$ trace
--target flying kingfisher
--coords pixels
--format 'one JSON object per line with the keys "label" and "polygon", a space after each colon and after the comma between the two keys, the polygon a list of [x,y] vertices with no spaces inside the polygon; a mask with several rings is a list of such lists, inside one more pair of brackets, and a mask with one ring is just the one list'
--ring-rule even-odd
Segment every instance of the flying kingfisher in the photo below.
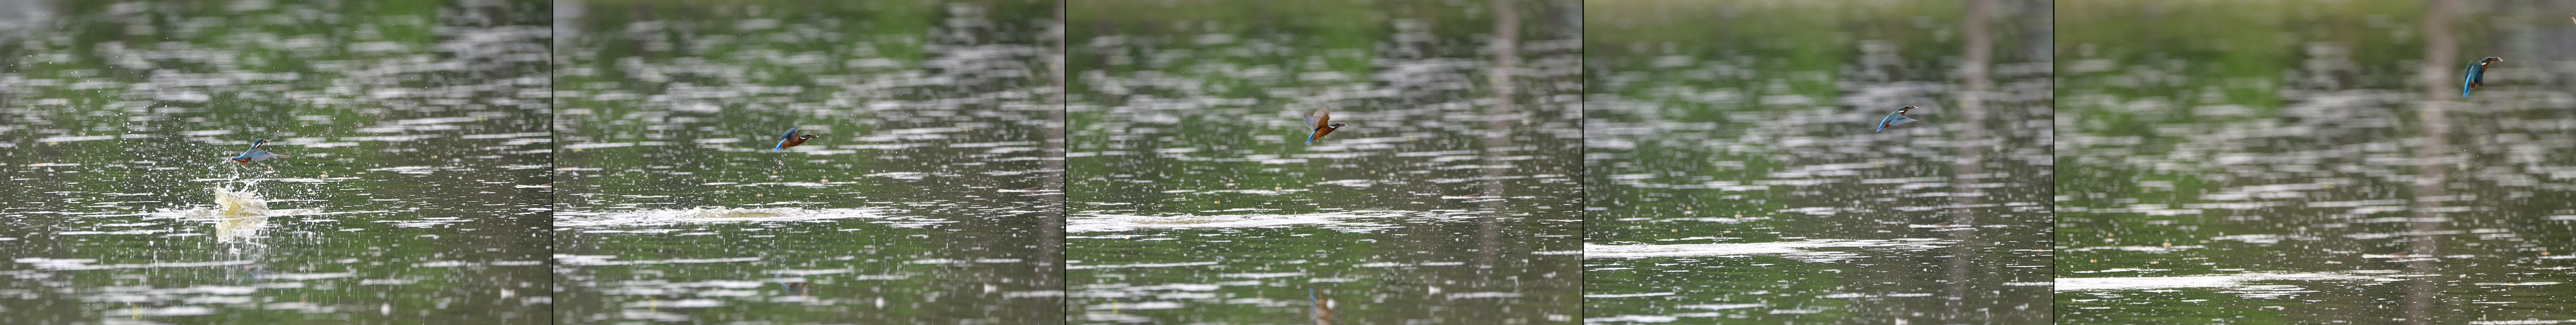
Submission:
{"label": "flying kingfisher", "polygon": [[800,145],[810,139],[818,137],[817,135],[808,134],[798,135],[799,128],[792,128],[784,132],[779,136],[780,140],[772,151],[775,152],[788,147],[792,147]]}
{"label": "flying kingfisher", "polygon": [[2482,86],[2483,75],[2489,70],[2487,65],[2493,62],[2499,62],[2503,60],[2496,57],[2487,57],[2479,61],[2468,66],[2465,73],[2462,98],[2468,97],[2471,91],[2478,87]]}
{"label": "flying kingfisher", "polygon": [[261,139],[256,139],[252,147],[241,154],[230,159],[245,166],[250,162],[270,159],[287,156],[288,155],[276,154],[263,150],[262,147],[269,140]]}
{"label": "flying kingfisher", "polygon": [[1328,297],[1319,297],[1316,293],[1315,289],[1309,288],[1309,296],[1311,304],[1310,315],[1318,324],[1328,324],[1332,323],[1332,315],[1335,301]]}
{"label": "flying kingfisher", "polygon": [[1311,128],[1310,136],[1305,143],[1310,144],[1316,139],[1326,135],[1341,127],[1347,126],[1347,124],[1337,123],[1329,123],[1329,107],[1325,107],[1317,110],[1306,117],[1306,126]]}
{"label": "flying kingfisher", "polygon": [[783,275],[773,274],[775,279],[781,286],[784,293],[796,296],[807,296],[811,285],[800,278],[792,280],[783,277]]}
{"label": "flying kingfisher", "polygon": [[1886,128],[1913,122],[1920,121],[1903,115],[1913,109],[1919,108],[1916,106],[1905,106],[1899,110],[1894,112],[1883,119],[1878,125],[1876,132],[1881,132]]}

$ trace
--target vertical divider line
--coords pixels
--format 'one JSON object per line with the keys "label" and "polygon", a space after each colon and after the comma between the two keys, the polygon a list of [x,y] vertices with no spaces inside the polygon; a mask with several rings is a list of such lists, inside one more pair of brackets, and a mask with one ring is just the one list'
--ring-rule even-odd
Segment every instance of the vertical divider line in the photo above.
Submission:
{"label": "vertical divider line", "polygon": [[554,233],[560,228],[553,226],[563,208],[561,204],[561,189],[555,185],[562,183],[564,170],[561,152],[564,136],[559,126],[562,117],[560,113],[562,102],[559,98],[560,65],[562,64],[560,49],[565,40],[561,39],[561,30],[568,24],[560,14],[566,1],[548,1],[546,44],[547,54],[546,66],[547,80],[546,104],[548,118],[545,124],[548,135],[546,158],[548,173],[545,232],[547,257],[544,262],[547,274],[549,324],[563,324],[565,315],[561,308],[563,286],[560,259],[555,258],[561,246],[561,238]]}

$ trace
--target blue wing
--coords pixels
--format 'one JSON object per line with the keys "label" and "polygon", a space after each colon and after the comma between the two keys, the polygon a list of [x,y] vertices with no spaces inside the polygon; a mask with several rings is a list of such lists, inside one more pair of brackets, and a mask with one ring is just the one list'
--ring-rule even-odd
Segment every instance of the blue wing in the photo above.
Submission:
{"label": "blue wing", "polygon": [[1320,129],[1324,126],[1321,123],[1328,120],[1330,107],[1328,106],[1311,113],[1306,116],[1304,126],[1310,129],[1310,135],[1306,142],[1307,144],[1311,144],[1312,140],[1316,137],[1315,135],[1320,133]]}
{"label": "blue wing", "polygon": [[781,138],[791,138],[795,136],[800,128],[792,128],[786,131],[779,136]]}
{"label": "blue wing", "polygon": [[246,159],[250,161],[260,161],[285,156],[285,155],[276,154],[259,149],[253,148],[255,149],[249,149],[239,156],[234,157],[233,159]]}
{"label": "blue wing", "polygon": [[2482,72],[2479,65],[2475,64],[2470,64],[2466,71],[2462,87],[2462,97],[2465,98],[2469,96],[2477,80],[2479,80]]}
{"label": "blue wing", "polygon": [[782,150],[784,148],[784,144],[789,140],[787,139],[782,139],[774,146],[772,151],[775,152]]}
{"label": "blue wing", "polygon": [[1882,132],[1887,127],[1918,121],[1902,115],[1892,114],[1891,115],[1883,119],[1874,132]]}

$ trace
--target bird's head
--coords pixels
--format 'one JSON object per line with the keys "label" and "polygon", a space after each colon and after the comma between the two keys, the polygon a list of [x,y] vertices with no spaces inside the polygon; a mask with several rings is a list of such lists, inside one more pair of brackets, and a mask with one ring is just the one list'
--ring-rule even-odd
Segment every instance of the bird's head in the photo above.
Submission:
{"label": "bird's head", "polygon": [[798,139],[801,140],[805,140],[820,137],[817,135],[809,134],[805,134],[800,136]]}
{"label": "bird's head", "polygon": [[1914,106],[1908,105],[1910,106],[1905,106],[1895,113],[1899,114],[1903,114],[1909,112],[1910,110],[1919,108],[1918,106]]}
{"label": "bird's head", "polygon": [[2487,57],[2478,62],[2482,65],[2494,62],[2500,62],[2504,60],[2497,57]]}
{"label": "bird's head", "polygon": [[1341,127],[1347,126],[1349,124],[1341,123],[1334,123],[1327,126],[1325,127],[1330,128],[1337,129]]}
{"label": "bird's head", "polygon": [[269,142],[269,140],[261,139],[256,139],[254,142],[254,148],[257,148],[264,145],[265,143]]}

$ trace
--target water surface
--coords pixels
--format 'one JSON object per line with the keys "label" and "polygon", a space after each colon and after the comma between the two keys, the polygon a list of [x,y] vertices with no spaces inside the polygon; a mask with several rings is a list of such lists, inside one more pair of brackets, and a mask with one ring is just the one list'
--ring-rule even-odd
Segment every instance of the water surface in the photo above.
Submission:
{"label": "water surface", "polygon": [[[2417,1],[2185,3],[2101,1],[2067,5],[2068,20],[2089,22],[2061,30],[2059,160],[2057,299],[2066,324],[2157,323],[2323,323],[2532,324],[2576,321],[2576,306],[2566,295],[2576,291],[2576,207],[2566,173],[2576,116],[2565,110],[2572,86],[2556,78],[2576,63],[2576,27],[2562,12],[2576,11],[2570,4],[2461,1],[2448,8]],[[2507,58],[2472,96],[2462,99],[2456,74],[2466,63],[2487,55]]]}
{"label": "water surface", "polygon": [[[1586,8],[1584,130],[1587,171],[1584,267],[1585,323],[1799,324],[2044,323],[2050,321],[2050,185],[2049,2],[2037,1],[1803,2],[1589,1]],[[1876,131],[1875,123],[1907,104],[1921,107],[1908,115],[1923,121]]]}
{"label": "water surface", "polygon": [[[1417,1],[1296,3],[1114,1],[1086,3],[1070,12],[1070,128],[1067,310],[1073,323],[1396,323],[1521,324],[1573,322],[1579,317],[1579,128],[1576,123],[1578,3],[1562,1],[1517,1],[1497,10],[1494,3]],[[1332,106],[1332,122],[1352,124],[1308,145],[1305,114]]]}
{"label": "water surface", "polygon": [[[825,5],[784,1],[696,4],[569,1],[559,6],[557,100],[564,107],[556,129],[563,142],[555,163],[564,196],[554,223],[560,321],[573,324],[650,322],[889,323],[1023,324],[1061,321],[1059,168],[1046,148],[1059,113],[1051,63],[1055,3],[1042,1],[852,2]],[[779,134],[793,127],[820,137],[775,152]]]}
{"label": "water surface", "polygon": [[[0,307],[12,323],[429,323],[550,324],[552,275],[547,271],[551,190],[546,167],[550,151],[545,2],[511,1],[466,4],[408,1],[326,3],[17,1],[0,8],[0,70],[0,153],[0,194],[14,204],[0,207]],[[224,159],[240,154],[256,138],[270,139],[267,150],[290,156],[243,165]]]}

